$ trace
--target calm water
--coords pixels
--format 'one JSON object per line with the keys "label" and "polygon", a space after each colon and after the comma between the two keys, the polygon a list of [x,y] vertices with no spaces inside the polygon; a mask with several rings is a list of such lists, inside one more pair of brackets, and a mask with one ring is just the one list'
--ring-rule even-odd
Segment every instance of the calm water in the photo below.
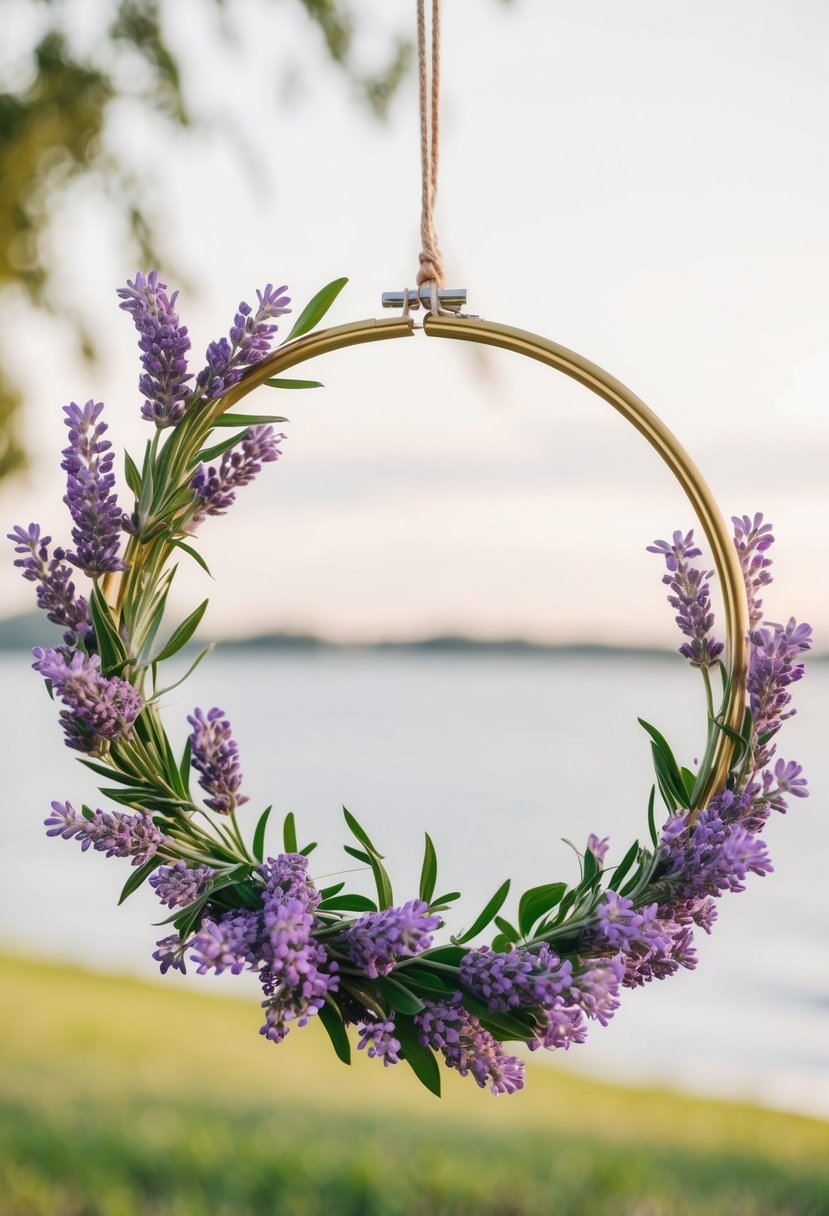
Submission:
{"label": "calm water", "polygon": [[[240,743],[252,824],[258,808],[273,801],[276,813],[296,812],[303,840],[321,837],[330,843],[313,855],[316,877],[354,865],[337,847],[347,839],[339,807],[344,803],[360,818],[386,855],[400,901],[415,896],[424,828],[438,846],[440,888],[465,892],[449,926],[458,931],[509,874],[516,892],[531,884],[575,877],[577,864],[562,835],[581,845],[590,831],[610,836],[616,860],[644,827],[650,774],[648,746],[635,718],[640,714],[659,726],[686,760],[698,754],[705,716],[696,676],[677,659],[449,656],[324,653],[213,655],[170,700],[165,719],[177,743],[192,706],[219,704],[231,717]],[[780,754],[805,763],[814,795],[768,825],[767,836],[777,871],[738,896],[725,896],[713,937],[700,940],[698,970],[629,994],[610,1028],[595,1027],[587,1044],[556,1056],[557,1064],[614,1078],[661,1082],[829,1115],[829,929],[824,878],[829,849],[824,705],[829,698],[829,663],[813,663],[798,691],[799,714],[786,731]],[[0,864],[0,922],[5,945],[122,971],[154,976],[151,954],[159,908],[145,891],[114,909],[125,872],[122,862],[80,852],[73,843],[46,840],[40,825],[52,798],[96,802],[91,777],[60,744],[54,709],[23,655],[2,654],[5,846]],[[212,992],[239,991],[241,978],[188,977],[183,983]],[[252,999],[251,1032],[259,1024]]]}

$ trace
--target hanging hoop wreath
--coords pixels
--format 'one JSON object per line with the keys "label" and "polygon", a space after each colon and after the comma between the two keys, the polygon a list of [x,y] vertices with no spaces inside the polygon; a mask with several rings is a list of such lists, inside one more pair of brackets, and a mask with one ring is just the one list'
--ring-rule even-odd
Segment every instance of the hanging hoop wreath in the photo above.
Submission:
{"label": "hanging hoop wreath", "polygon": [[[191,640],[205,612],[206,600],[170,632],[164,619],[167,597],[181,554],[207,568],[195,545],[202,523],[229,510],[238,489],[279,456],[283,418],[241,414],[232,407],[261,384],[282,391],[316,386],[316,382],[286,379],[280,374],[320,354],[354,344],[414,335],[412,317],[362,322],[314,332],[346,280],[330,283],[304,309],[284,344],[271,354],[278,318],[291,310],[284,288],[265,287],[255,310],[241,303],[228,337],[211,344],[196,380],[188,373],[189,335],[157,274],[139,275],[118,294],[140,333],[142,415],[156,426],[140,464],[125,455],[125,476],[135,504],[125,516],[115,496],[114,456],[99,402],[65,407],[70,442],[63,453],[74,550],[55,549],[36,523],[11,532],[23,577],[36,584],[38,605],[64,630],[63,646],[35,650],[34,666],[57,701],[66,744],[82,753],[82,763],[111,783],[100,791],[119,809],[107,810],[54,801],[46,832],[132,862],[122,901],[148,880],[169,915],[170,933],[156,943],[161,973],[194,963],[199,974],[255,970],[263,987],[264,1036],[275,1043],[316,1015],[342,1061],[350,1062],[349,1024],[357,1028],[358,1047],[388,1066],[404,1059],[430,1091],[440,1094],[439,1060],[498,1094],[523,1086],[523,1061],[505,1052],[506,1041],[555,1049],[584,1041],[589,1019],[605,1025],[618,1006],[621,991],[696,965],[692,931],[712,928],[717,897],[772,869],[760,832],[772,810],[785,811],[788,797],[807,795],[799,765],[776,758],[775,735],[792,711],[790,685],[804,674],[798,656],[810,646],[809,626],[762,624],[760,592],[770,581],[771,526],[760,516],[735,518],[730,536],[708,489],[678,441],[636,396],[596,366],[546,339],[478,319],[429,313],[424,335],[488,343],[536,359],[579,381],[622,413],[658,451],[685,490],[711,548],[724,599],[726,646],[714,639],[708,572],[691,565],[701,554],[690,531],[648,547],[665,560],[668,598],[685,639],[679,651],[703,676],[708,708],[707,745],[697,769],[681,766],[661,732],[644,721],[656,769],[643,836],[612,862],[607,839],[588,837],[576,882],[552,881],[522,893],[511,921],[502,915],[511,885],[506,880],[479,915],[442,945],[433,942],[459,892],[436,896],[437,858],[428,833],[417,897],[396,904],[381,854],[349,810],[343,812],[354,842],[344,847],[372,876],[376,894],[347,890],[344,882],[318,889],[308,868],[313,844],[300,849],[293,814],[284,818],[282,852],[267,856],[268,807],[243,831],[246,815],[238,748],[222,709],[194,710],[183,756],[174,754],[160,714],[167,688],[163,666]],[[91,581],[87,595],[75,590],[76,570]],[[490,945],[471,945],[495,924]]]}

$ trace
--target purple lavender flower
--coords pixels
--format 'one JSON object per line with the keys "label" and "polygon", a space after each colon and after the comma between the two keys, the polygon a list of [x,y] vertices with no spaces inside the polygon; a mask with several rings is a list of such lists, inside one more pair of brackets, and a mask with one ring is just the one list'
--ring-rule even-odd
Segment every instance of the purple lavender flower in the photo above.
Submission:
{"label": "purple lavender flower", "polygon": [[95,750],[102,740],[117,740],[128,737],[135,720],[143,709],[144,703],[140,692],[127,682],[117,677],[105,678],[100,673],[100,658],[96,655],[88,656],[77,650],[68,660],[62,650],[37,648],[32,651],[36,660],[33,666],[52,686],[53,691],[67,707],[60,715],[68,746],[87,752]]}
{"label": "purple lavender flower", "polygon": [[143,372],[139,379],[139,390],[145,397],[141,412],[143,418],[154,423],[160,428],[178,425],[184,415],[191,392],[187,382],[192,378],[187,372],[187,354],[191,346],[187,328],[181,325],[175,307],[177,292],[168,298],[166,284],[159,282],[157,272],[153,271],[146,278],[139,271],[134,282],[128,280],[126,288],[119,289],[117,293],[122,302],[119,307],[131,314],[138,334]]}
{"label": "purple lavender flower", "polygon": [[262,917],[260,913],[246,910],[234,910],[223,913],[217,920],[207,917],[203,920],[200,929],[190,942],[191,960],[197,964],[197,974],[203,974],[211,970],[218,975],[227,970],[238,975],[246,966],[255,967],[261,956]]}
{"label": "purple lavender flower", "polygon": [[773,581],[769,569],[773,563],[764,554],[774,542],[771,524],[763,522],[763,515],[757,512],[752,520],[749,516],[731,517],[734,528],[734,541],[738,554],[747,592],[749,612],[749,634],[753,633],[761,622],[763,602],[759,597],[760,590]]}
{"label": "purple lavender flower", "polygon": [[609,959],[589,960],[579,971],[571,988],[571,995],[587,1017],[598,1021],[602,1026],[606,1026],[619,1005],[619,990],[625,971],[623,956],[617,955]]}
{"label": "purple lavender flower", "polygon": [[91,577],[124,569],[119,553],[122,515],[114,492],[113,455],[110,442],[101,438],[108,427],[100,419],[104,404],[90,401],[82,408],[74,403],[64,408],[65,421],[69,431],[69,446],[63,450],[62,467],[67,474],[67,494],[63,497],[73,519],[72,538],[78,551],[67,554],[68,559]]}
{"label": "purple lavender flower", "polygon": [[359,1039],[358,1050],[367,1049],[367,1055],[371,1058],[381,1058],[385,1067],[398,1063],[400,1059],[399,1053],[401,1049],[400,1041],[394,1036],[395,1026],[393,1018],[385,1021],[363,1022],[358,1026]]}
{"label": "purple lavender flower", "polygon": [[[745,879],[750,871],[761,876],[773,870],[765,843],[737,822],[727,824],[721,817],[716,799],[701,812],[692,827],[680,833],[672,830],[662,838],[662,853],[670,863],[668,874],[680,898],[692,898],[706,895],[715,897],[726,891],[738,892],[745,889]],[[674,816],[674,822],[685,820],[687,816]]]}
{"label": "purple lavender flower", "polygon": [[133,815],[118,811],[112,812],[97,810],[90,817],[78,812],[69,802],[61,803],[56,801],[51,804],[53,813],[44,821],[48,836],[60,836],[65,839],[78,838],[83,852],[91,846],[107,856],[131,857],[133,866],[143,866],[157,854],[157,850],[168,840],[155,825],[147,812],[139,812]]}
{"label": "purple lavender flower", "polygon": [[53,691],[68,708],[61,715],[68,733],[74,729],[96,746],[100,739],[115,740],[127,737],[138,714],[142,711],[144,703],[140,692],[127,682],[117,677],[105,678],[100,673],[100,658],[96,655],[88,656],[79,651],[74,652],[68,659],[62,650],[36,647],[32,650],[36,660],[32,667],[51,683]]}
{"label": "purple lavender flower", "polygon": [[173,867],[161,866],[148,880],[162,904],[172,909],[186,907],[202,896],[216,873],[211,867],[204,865],[188,868],[184,859],[179,859]]}
{"label": "purple lavender flower", "polygon": [[287,290],[285,286],[275,288],[269,283],[262,292],[257,290],[259,305],[255,313],[247,303],[241,302],[228,338],[209,344],[206,354],[207,365],[198,375],[197,384],[207,398],[215,399],[240,380],[246,369],[264,359],[269,352],[272,339],[279,326],[267,323],[289,312],[290,298],[282,294]]}
{"label": "purple lavender flower", "polygon": [[221,709],[214,707],[205,715],[198,707],[187,720],[193,728],[190,739],[193,766],[200,775],[199,783],[209,796],[205,801],[208,807],[219,813],[230,814],[249,799],[239,793],[242,777],[239,765],[238,746],[233,738],[230,722],[224,717]]}
{"label": "purple lavender flower", "polygon": [[266,1020],[259,1032],[275,1044],[282,1041],[290,1029],[290,1022],[294,1021],[301,1027],[324,1006],[327,994],[336,992],[339,987],[338,964],[330,959],[324,947],[310,936],[314,920],[300,899],[281,904],[276,902],[266,903],[265,919],[269,940],[264,952],[267,962],[259,974],[266,1000],[263,1004]]}
{"label": "purple lavender flower", "polygon": [[695,667],[708,668],[714,665],[723,650],[723,644],[711,639],[709,635],[714,623],[714,617],[711,608],[708,579],[712,577],[713,571],[706,572],[690,567],[690,561],[701,555],[701,550],[694,545],[693,530],[683,536],[679,530],[673,533],[673,544],[658,539],[646,550],[664,556],[668,572],[661,581],[673,591],[667,600],[677,611],[676,621],[681,631],[690,641],[679,648],[679,652]]}
{"label": "purple lavender flower", "polygon": [[481,947],[467,953],[460,961],[460,982],[466,990],[487,1002],[491,1010],[504,1012],[521,1007],[551,1004],[572,984],[572,963],[563,961],[544,943],[536,953],[522,947],[506,953],[494,953],[487,947]]}
{"label": "purple lavender flower", "polygon": [[690,970],[696,966],[697,958],[693,943],[693,935],[691,929],[666,917],[659,922],[659,936],[654,938],[653,944],[640,940],[629,945],[622,956],[625,966],[625,972],[623,982],[626,987],[637,987],[656,979],[664,979],[675,973],[680,966]]}
{"label": "purple lavender flower", "polygon": [[298,900],[311,910],[320,902],[320,895],[307,875],[308,863],[307,857],[297,853],[279,854],[276,859],[270,857],[255,871],[264,883],[263,901],[270,902],[272,898],[282,902]]}
{"label": "purple lavender flower", "polygon": [[198,524],[208,516],[223,515],[235,501],[236,490],[252,481],[259,472],[263,464],[277,460],[281,453],[278,443],[286,437],[283,433],[276,434],[270,425],[250,427],[244,434],[239,444],[223,455],[219,467],[199,465],[190,486],[197,494],[196,508],[191,520],[192,527]]}
{"label": "purple lavender flower", "polygon": [[413,957],[431,946],[431,932],[440,927],[440,917],[428,914],[428,904],[414,899],[399,907],[365,914],[347,927],[344,934],[350,957],[356,966],[371,978],[389,974],[398,958]]}
{"label": "purple lavender flower", "polygon": [[157,949],[151,957],[160,963],[160,969],[162,976],[170,969],[177,970],[186,975],[185,952],[190,943],[182,940],[178,934],[173,934],[157,941]]}
{"label": "purple lavender flower", "polygon": [[21,571],[26,580],[37,584],[36,596],[37,606],[46,611],[49,620],[65,629],[64,640],[68,646],[73,647],[80,641],[88,645],[92,641],[93,633],[87,600],[76,594],[71,567],[64,562],[65,550],[56,548],[50,560],[49,555],[50,536],[41,536],[40,526],[32,522],[27,529],[17,526],[7,535],[15,544],[15,552],[21,555],[14,563]]}
{"label": "purple lavender flower", "polygon": [[530,1050],[547,1049],[568,1049],[574,1043],[583,1043],[587,1035],[587,1028],[581,1008],[572,1001],[562,999],[543,1008],[536,1030],[536,1035],[528,1044]]}
{"label": "purple lavender flower", "polygon": [[632,900],[621,896],[613,890],[608,890],[596,910],[597,930],[601,938],[616,949],[621,949],[638,939],[643,922],[643,915],[634,909]]}
{"label": "purple lavender flower", "polygon": [[480,1088],[489,1086],[494,1094],[515,1092],[524,1086],[524,1064],[520,1059],[506,1055],[502,1046],[463,1005],[460,993],[455,993],[450,1000],[439,1002],[426,1001],[424,1010],[414,1016],[414,1021],[420,1032],[420,1041],[424,1045],[441,1052],[448,1067],[457,1069],[461,1076],[472,1075]]}
{"label": "purple lavender flower", "polygon": [[587,848],[594,856],[599,865],[602,866],[606,857],[609,847],[609,838],[600,838],[595,834],[591,833],[588,838],[587,844]]}
{"label": "purple lavender flower", "polygon": [[784,625],[770,623],[764,628],[755,630],[751,637],[750,659],[747,685],[750,697],[754,736],[757,741],[754,751],[755,768],[762,768],[774,754],[774,746],[768,747],[768,738],[778,731],[783,721],[794,715],[796,711],[785,709],[792,702],[788,687],[804,675],[804,664],[794,662],[798,656],[811,648],[811,627],[807,624],[798,625],[793,617]]}

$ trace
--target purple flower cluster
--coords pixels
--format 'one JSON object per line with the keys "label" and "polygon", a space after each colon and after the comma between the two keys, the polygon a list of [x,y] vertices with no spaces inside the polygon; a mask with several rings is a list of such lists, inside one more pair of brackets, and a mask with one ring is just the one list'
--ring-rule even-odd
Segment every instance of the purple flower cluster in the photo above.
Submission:
{"label": "purple flower cluster", "polygon": [[239,793],[242,777],[239,765],[238,747],[233,737],[231,725],[221,709],[214,707],[206,714],[198,707],[187,720],[193,728],[190,738],[192,764],[200,775],[200,785],[209,796],[206,800],[206,806],[219,813],[228,814],[249,800]]}
{"label": "purple flower cluster", "polygon": [[138,333],[143,371],[139,379],[139,390],[145,398],[141,411],[142,417],[162,428],[178,425],[184,415],[191,392],[188,386],[187,356],[190,346],[187,328],[181,325],[175,307],[177,292],[168,298],[166,284],[159,282],[157,272],[153,271],[146,277],[139,272],[134,280],[116,292],[122,301],[120,307],[131,315]]}
{"label": "purple flower cluster", "polygon": [[694,545],[693,530],[684,535],[679,531],[675,531],[671,543],[658,539],[646,550],[664,556],[667,572],[661,581],[673,592],[667,597],[669,603],[677,612],[676,621],[681,631],[690,641],[679,647],[679,652],[695,667],[708,668],[714,665],[723,650],[723,644],[709,637],[715,620],[711,609],[709,580],[713,574],[690,567],[691,560],[701,555],[701,550]]}
{"label": "purple flower cluster", "polygon": [[88,656],[79,651],[74,652],[68,660],[62,649],[33,649],[35,658],[34,669],[50,682],[53,691],[67,707],[60,716],[68,746],[86,752],[94,751],[104,739],[112,741],[127,737],[144,704],[141,693],[128,682],[117,677],[105,678],[100,674],[100,658],[96,655]]}
{"label": "purple flower cluster", "polygon": [[240,304],[228,337],[209,344],[206,354],[207,365],[197,377],[197,385],[207,397],[215,399],[240,380],[246,369],[264,359],[270,351],[271,341],[279,326],[270,322],[290,311],[290,298],[283,294],[288,289],[284,286],[275,288],[269,283],[263,291],[257,291],[258,307],[255,312],[245,301]]}
{"label": "purple flower cluster", "polygon": [[774,746],[768,747],[768,737],[777,732],[783,721],[797,712],[786,708],[791,702],[790,686],[803,677],[804,665],[795,661],[799,655],[811,648],[811,627],[807,624],[798,624],[792,617],[785,626],[769,623],[766,627],[755,630],[751,636],[749,671],[747,684],[753,721],[753,730],[757,743],[754,756],[755,769],[763,767],[774,753]]}
{"label": "purple flower cluster", "polygon": [[674,815],[668,822],[662,836],[662,853],[670,865],[666,877],[675,879],[673,886],[681,900],[692,900],[704,895],[717,897],[726,891],[738,892],[744,890],[746,877],[750,872],[762,876],[773,870],[765,843],[754,835],[740,822],[727,823],[723,818],[715,800],[700,813],[692,827],[688,827],[688,814]]}
{"label": "purple flower cluster", "polygon": [[373,978],[390,973],[397,959],[416,955],[431,947],[431,933],[440,926],[440,917],[428,914],[428,906],[424,901],[413,900],[399,907],[365,914],[347,927],[343,935],[352,961],[366,976]]}
{"label": "purple flower cluster", "polygon": [[[307,859],[295,853],[269,860],[256,871],[262,885],[262,909],[235,909],[206,917],[188,946],[199,974],[229,970],[236,975],[247,967],[258,970],[265,998],[265,1022],[260,1032],[272,1042],[281,1042],[294,1020],[300,1027],[322,1008],[328,994],[338,991],[339,979],[337,964],[313,935],[316,926],[313,910],[320,898],[307,877]],[[169,958],[166,938],[156,955],[163,968],[177,965]]]}
{"label": "purple flower cluster", "polygon": [[39,524],[31,523],[27,530],[17,525],[7,536],[15,545],[15,552],[20,555],[14,562],[26,580],[37,584],[36,597],[37,606],[45,611],[48,619],[65,630],[64,639],[67,646],[74,647],[81,641],[88,646],[93,638],[88,602],[84,597],[76,595],[72,568],[64,561],[66,554],[62,548],[56,548],[50,560],[49,555],[50,536],[42,536]]}
{"label": "purple flower cluster", "polygon": [[282,453],[278,443],[286,438],[283,433],[276,434],[268,424],[249,428],[236,446],[224,454],[218,467],[199,465],[190,486],[197,494],[196,507],[191,520],[191,526],[197,525],[208,516],[223,515],[235,501],[236,490],[250,483],[260,471],[263,464],[277,460]]}
{"label": "purple flower cluster", "polygon": [[441,1052],[447,1066],[458,1070],[461,1076],[472,1075],[480,1088],[489,1086],[494,1094],[511,1093],[524,1087],[524,1064],[519,1058],[506,1055],[502,1046],[463,1005],[460,993],[455,993],[450,1000],[439,1002],[426,1001],[424,1010],[414,1016],[414,1021],[420,1032],[420,1043]]}
{"label": "purple flower cluster", "polygon": [[151,816],[146,811],[131,815],[124,812],[96,810],[90,818],[79,812],[68,802],[62,803],[56,801],[51,804],[53,813],[44,821],[48,836],[59,836],[65,839],[79,838],[83,852],[92,847],[108,856],[131,857],[133,866],[143,866],[154,857],[160,846],[166,842],[166,838],[153,822]]}
{"label": "purple flower cluster", "polygon": [[172,934],[156,942],[157,949],[152,954],[153,959],[159,962],[161,975],[165,975],[170,968],[186,974],[185,954],[190,942],[183,940],[179,934]]}
{"label": "purple flower cluster", "polygon": [[172,867],[162,866],[148,879],[162,904],[171,908],[184,908],[202,896],[215,876],[215,872],[210,866],[200,865],[190,868],[183,859],[179,859]]}
{"label": "purple flower cluster", "polygon": [[749,633],[753,633],[762,620],[762,601],[759,597],[761,589],[773,582],[769,569],[773,563],[764,555],[774,542],[771,523],[765,523],[762,513],[756,513],[753,518],[733,516],[734,538],[746,588],[749,608]]}
{"label": "purple flower cluster", "polygon": [[65,421],[69,431],[69,444],[63,451],[62,467],[67,474],[67,491],[64,499],[73,520],[72,538],[77,552],[67,554],[69,560],[91,577],[124,569],[119,553],[123,517],[114,492],[113,455],[111,442],[102,438],[108,427],[100,419],[104,404],[89,400],[82,409],[73,402],[64,409]]}
{"label": "purple flower cluster", "polygon": [[367,1049],[367,1055],[371,1058],[381,1058],[385,1067],[398,1063],[400,1059],[401,1042],[395,1037],[395,1024],[393,1018],[383,1021],[365,1021],[360,1023],[358,1027],[359,1040],[358,1045],[358,1050]]}

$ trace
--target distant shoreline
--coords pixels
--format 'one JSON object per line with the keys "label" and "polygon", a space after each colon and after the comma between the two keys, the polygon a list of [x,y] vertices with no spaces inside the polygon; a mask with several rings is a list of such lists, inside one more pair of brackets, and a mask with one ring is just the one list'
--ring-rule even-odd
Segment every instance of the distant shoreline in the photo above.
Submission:
{"label": "distant shoreline", "polygon": [[[214,639],[221,652],[244,652],[259,651],[307,653],[313,651],[349,652],[353,653],[520,656],[633,658],[643,660],[658,660],[675,657],[676,650],[669,648],[586,642],[549,643],[519,638],[482,639],[464,635],[446,634],[400,640],[379,640],[360,642],[340,642],[313,634],[276,631],[247,637],[229,637]],[[33,612],[0,620],[0,652],[29,650],[36,645],[59,644],[61,631],[45,619],[41,613]],[[808,654],[807,661],[829,659],[827,654]],[[202,639],[196,645],[206,645]]]}

